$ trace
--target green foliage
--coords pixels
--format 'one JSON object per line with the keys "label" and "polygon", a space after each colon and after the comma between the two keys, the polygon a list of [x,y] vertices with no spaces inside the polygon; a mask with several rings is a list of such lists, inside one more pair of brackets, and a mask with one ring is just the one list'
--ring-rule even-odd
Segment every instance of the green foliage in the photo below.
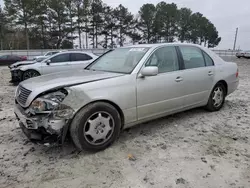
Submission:
{"label": "green foliage", "polygon": [[151,42],[154,35],[155,34],[159,32],[156,29],[155,31],[156,26],[155,26],[158,22],[155,17],[156,17],[156,9],[154,5],[152,4],[144,4],[140,9],[139,13],[140,17],[140,19],[138,23],[139,29],[143,33],[143,37],[142,38],[148,42],[146,43],[150,43]]}
{"label": "green foliage", "polygon": [[3,44],[4,45],[5,36],[8,32],[8,28],[7,23],[8,23],[6,15],[2,9],[0,5],[0,49],[3,50],[4,48]]}
{"label": "green foliage", "polygon": [[134,19],[132,14],[128,11],[128,9],[124,7],[124,6],[120,4],[114,11],[114,17],[115,17],[117,22],[116,27],[118,35],[118,39],[120,47],[121,46],[123,46],[126,39],[125,40],[125,36],[127,36],[131,29],[132,24]]}
{"label": "green foliage", "polygon": [[165,42],[173,42],[177,40],[183,42],[190,42],[194,43],[207,45],[209,47],[214,47],[218,45],[221,40],[215,27],[211,22],[200,13],[193,13],[189,8],[184,8],[178,9],[176,3],[168,4],[162,1],[155,6],[152,4],[144,4],[141,8],[139,12],[140,18],[138,23],[140,31],[142,31],[142,37],[146,43]]}
{"label": "green foliage", "polygon": [[92,48],[115,48],[117,45],[122,46],[127,42],[140,43],[172,42],[176,41],[196,43],[209,47],[214,47],[218,45],[221,40],[215,26],[205,17],[200,13],[193,13],[189,8],[183,8],[179,9],[175,3],[169,4],[163,1],[156,4],[144,4],[136,15],[131,14],[127,8],[120,4],[118,7],[114,8],[104,4],[102,0],[4,0],[4,9],[0,8],[0,39],[1,49],[18,49],[41,48],[73,48],[75,38],[80,42],[75,46],[88,48],[90,44]]}
{"label": "green foliage", "polygon": [[192,11],[189,9],[185,8],[181,8],[179,11],[179,18],[177,23],[178,29],[178,38],[181,42],[188,41],[190,38],[191,32],[191,28],[192,28],[190,23],[191,21]]}

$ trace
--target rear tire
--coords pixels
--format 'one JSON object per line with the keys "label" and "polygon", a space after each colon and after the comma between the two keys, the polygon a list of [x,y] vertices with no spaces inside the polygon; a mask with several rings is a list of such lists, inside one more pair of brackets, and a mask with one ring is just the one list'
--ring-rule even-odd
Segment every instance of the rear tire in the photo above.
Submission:
{"label": "rear tire", "polygon": [[35,77],[40,76],[40,73],[34,70],[28,70],[24,72],[22,76],[22,80],[27,80],[27,79]]}
{"label": "rear tire", "polygon": [[223,106],[225,101],[226,95],[226,90],[225,86],[221,83],[217,83],[213,89],[210,95],[209,100],[205,108],[209,111],[213,112],[215,111],[219,111]]}
{"label": "rear tire", "polygon": [[74,118],[71,124],[70,129],[70,135],[77,149],[80,151],[84,150],[97,152],[96,151],[103,150],[110,146],[119,136],[121,128],[121,118],[119,113],[114,106],[104,102],[95,102],[97,103],[90,104],[85,107],[78,112]]}

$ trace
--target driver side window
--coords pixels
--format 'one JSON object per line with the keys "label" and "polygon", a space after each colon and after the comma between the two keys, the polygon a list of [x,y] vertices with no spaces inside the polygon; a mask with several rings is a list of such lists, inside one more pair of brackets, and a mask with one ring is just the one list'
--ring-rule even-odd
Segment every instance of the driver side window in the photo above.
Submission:
{"label": "driver side window", "polygon": [[147,62],[145,66],[157,66],[159,70],[159,73],[163,73],[176,71],[179,70],[178,56],[177,55],[175,47],[171,46],[167,46],[169,47],[163,47],[159,49],[156,50],[151,56]]}
{"label": "driver side window", "polygon": [[51,61],[51,63],[56,63],[65,62],[69,62],[70,60],[70,55],[68,54],[60,54],[50,59]]}

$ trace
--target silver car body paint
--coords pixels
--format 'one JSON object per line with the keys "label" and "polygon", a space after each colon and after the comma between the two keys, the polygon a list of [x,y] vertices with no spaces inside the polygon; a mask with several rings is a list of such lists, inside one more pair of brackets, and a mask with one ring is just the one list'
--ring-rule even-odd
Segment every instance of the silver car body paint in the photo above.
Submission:
{"label": "silver car body paint", "polygon": [[[36,97],[43,93],[52,91],[58,88],[65,88],[70,92],[62,103],[72,108],[75,114],[83,107],[90,103],[98,101],[106,101],[113,104],[122,111],[124,118],[124,129],[140,123],[157,118],[196,107],[203,106],[207,104],[211,92],[216,83],[222,80],[226,82],[228,86],[228,95],[237,89],[239,82],[238,78],[236,77],[237,67],[236,63],[225,62],[213,52],[208,49],[197,45],[173,43],[174,44],[160,44],[138,45],[132,47],[149,47],[149,49],[134,69],[131,74],[124,74],[84,70],[78,71],[53,74],[30,79],[21,83],[21,86],[31,91],[26,103],[22,108],[27,108]],[[152,53],[157,49],[166,46],[182,46],[194,46],[206,52],[213,60],[215,65],[210,67],[204,67],[177,71],[158,74],[157,76],[147,77],[144,78],[140,76],[141,69],[143,68],[145,63]],[[178,77],[182,77],[183,81],[178,83],[174,80]],[[212,76],[207,74],[212,72]]]}

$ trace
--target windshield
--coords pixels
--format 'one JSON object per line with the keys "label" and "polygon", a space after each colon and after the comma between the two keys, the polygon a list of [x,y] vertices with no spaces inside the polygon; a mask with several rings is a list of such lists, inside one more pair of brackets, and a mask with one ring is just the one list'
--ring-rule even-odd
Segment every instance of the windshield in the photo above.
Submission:
{"label": "windshield", "polygon": [[124,73],[126,74],[131,73],[136,66],[148,50],[150,48],[146,48],[140,47],[141,48],[135,47],[136,48],[129,47],[131,48],[120,48],[110,52],[104,55],[95,61],[94,63],[87,67],[88,70],[92,70],[110,72]]}

